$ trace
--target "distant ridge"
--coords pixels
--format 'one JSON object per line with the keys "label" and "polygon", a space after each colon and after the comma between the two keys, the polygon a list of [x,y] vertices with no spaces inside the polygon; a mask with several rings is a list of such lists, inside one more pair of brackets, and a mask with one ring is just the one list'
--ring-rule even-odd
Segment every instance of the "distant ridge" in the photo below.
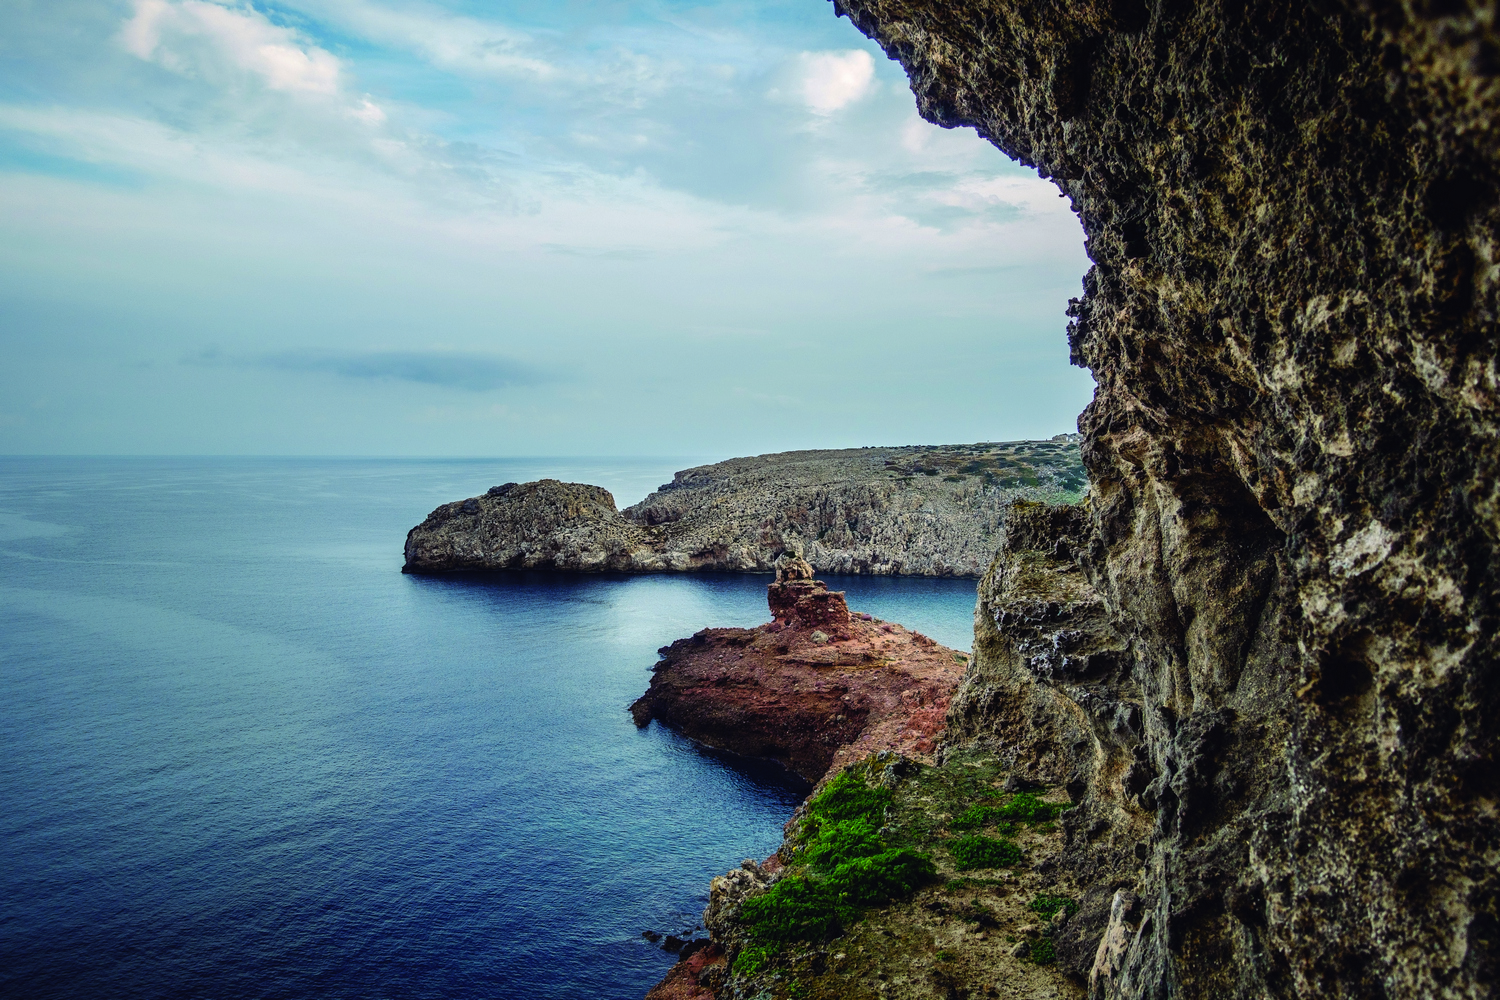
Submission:
{"label": "distant ridge", "polygon": [[798,451],[735,459],[688,469],[631,508],[617,511],[612,494],[600,487],[549,480],[497,486],[484,495],[440,506],[408,534],[404,572],[429,573],[515,569],[630,572],[771,572],[782,553],[799,553],[821,574],[980,577],[999,546],[1007,507],[1015,500],[1076,504],[1087,488],[1076,435],[1061,435],[1050,440],[935,446]]}

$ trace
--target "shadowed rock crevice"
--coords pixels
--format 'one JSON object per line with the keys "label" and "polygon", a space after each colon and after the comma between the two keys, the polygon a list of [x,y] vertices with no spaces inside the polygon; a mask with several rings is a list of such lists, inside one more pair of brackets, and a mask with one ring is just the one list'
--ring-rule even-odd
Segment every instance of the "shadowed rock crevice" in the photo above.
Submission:
{"label": "shadowed rock crevice", "polygon": [[1058,952],[1100,997],[1483,997],[1493,995],[1500,942],[1496,760],[1497,337],[1500,45],[1492,3],[1237,3],[837,0],[835,6],[906,68],[922,115],[943,125],[967,125],[1056,183],[1080,215],[1093,265],[1069,312],[1072,359],[1092,370],[1099,388],[1079,422],[1093,495],[1085,513],[1024,515],[982,587],[975,662],[949,726],[1075,792],[1063,865],[1093,885]]}

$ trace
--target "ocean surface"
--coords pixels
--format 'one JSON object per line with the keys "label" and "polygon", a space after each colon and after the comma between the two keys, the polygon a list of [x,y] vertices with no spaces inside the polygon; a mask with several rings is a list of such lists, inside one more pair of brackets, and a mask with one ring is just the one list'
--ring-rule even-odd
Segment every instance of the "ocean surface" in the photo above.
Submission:
{"label": "ocean surface", "polygon": [[[706,626],[765,622],[765,576],[587,577],[526,574],[423,579],[400,574],[404,533],[437,505],[502,483],[549,476],[604,485],[626,506],[696,459],[467,461],[0,458],[0,995],[9,998],[640,998],[674,961],[641,932],[686,933],[698,923],[711,876],[773,850],[802,791],[774,768],[712,754],[657,725],[637,731],[624,709],[646,687],[658,647]],[[854,606],[969,649],[974,581],[830,578]]]}

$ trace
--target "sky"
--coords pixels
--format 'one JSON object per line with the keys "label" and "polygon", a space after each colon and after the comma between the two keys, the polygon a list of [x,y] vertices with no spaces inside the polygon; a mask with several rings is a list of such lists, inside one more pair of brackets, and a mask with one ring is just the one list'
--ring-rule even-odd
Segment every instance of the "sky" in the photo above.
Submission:
{"label": "sky", "polygon": [[1078,221],[1056,189],[967,130],[943,130],[918,118],[903,72],[824,0],[478,2],[474,0],[3,0],[0,20],[0,454],[541,455],[743,455],[798,448],[1015,440],[1071,432],[1094,387],[1089,374],[1067,364],[1065,308],[1088,266]]}

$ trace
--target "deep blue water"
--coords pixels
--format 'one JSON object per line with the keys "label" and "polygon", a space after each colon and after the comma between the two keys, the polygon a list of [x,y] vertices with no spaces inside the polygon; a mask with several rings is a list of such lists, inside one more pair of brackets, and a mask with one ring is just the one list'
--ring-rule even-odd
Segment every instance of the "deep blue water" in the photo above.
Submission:
{"label": "deep blue water", "polygon": [[[404,533],[434,506],[503,482],[549,475],[611,487],[623,507],[693,460],[487,461],[0,459],[0,991],[4,997],[640,998],[673,959],[641,938],[643,929],[680,933],[696,924],[711,876],[776,848],[781,825],[802,794],[771,769],[720,758],[655,725],[638,732],[624,707],[645,688],[657,647],[705,626],[763,622],[766,576],[416,578],[399,574]],[[854,606],[969,648],[973,581],[840,579]]]}

